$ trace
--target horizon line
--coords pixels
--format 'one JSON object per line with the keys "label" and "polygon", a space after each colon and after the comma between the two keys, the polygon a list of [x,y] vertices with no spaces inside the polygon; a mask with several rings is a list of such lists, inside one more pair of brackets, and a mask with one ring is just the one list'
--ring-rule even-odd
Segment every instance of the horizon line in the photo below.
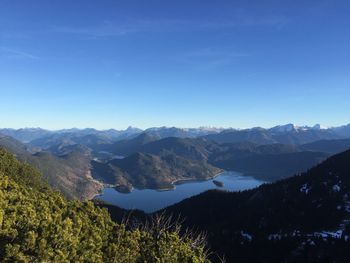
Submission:
{"label": "horizon line", "polygon": [[0,127],[0,129],[9,129],[13,130],[30,129],[39,129],[54,132],[66,130],[82,130],[93,129],[97,131],[107,131],[111,130],[120,131],[124,131],[128,129],[138,129],[142,131],[145,131],[149,129],[158,128],[175,128],[184,130],[189,129],[206,129],[229,130],[229,129],[238,130],[255,129],[260,128],[265,129],[269,129],[277,127],[282,126],[292,125],[297,128],[312,128],[320,124],[321,129],[328,129],[346,126],[350,125],[350,121],[349,123],[342,124],[338,126],[332,126],[324,125],[317,123],[311,126],[307,125],[298,125],[293,123],[279,124],[267,127],[265,126],[240,127],[236,128],[237,127],[228,127],[208,126],[188,127],[172,126],[168,126],[164,125],[160,126],[153,126],[146,128],[138,128],[140,127],[130,125],[125,128],[100,128],[102,129],[91,127],[74,127],[54,129],[41,127],[40,126],[34,127],[35,126],[27,127],[12,128],[10,127]]}

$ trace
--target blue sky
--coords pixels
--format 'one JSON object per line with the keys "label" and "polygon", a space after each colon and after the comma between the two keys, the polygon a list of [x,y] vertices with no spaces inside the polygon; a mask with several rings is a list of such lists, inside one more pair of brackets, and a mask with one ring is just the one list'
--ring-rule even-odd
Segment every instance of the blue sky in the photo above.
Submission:
{"label": "blue sky", "polygon": [[249,1],[163,0],[159,1],[85,0],[31,0],[0,0],[0,127],[41,127],[53,129],[75,127],[124,128],[130,125],[139,127],[164,126],[192,127],[203,126],[234,127],[271,126],[290,122],[310,125],[317,123],[332,126],[350,123],[350,2],[345,0],[303,0]]}

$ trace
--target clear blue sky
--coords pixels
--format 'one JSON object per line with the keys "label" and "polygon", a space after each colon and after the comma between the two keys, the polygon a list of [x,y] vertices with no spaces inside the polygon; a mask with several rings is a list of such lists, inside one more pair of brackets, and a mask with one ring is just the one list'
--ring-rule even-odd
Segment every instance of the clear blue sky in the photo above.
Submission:
{"label": "clear blue sky", "polygon": [[0,127],[41,127],[53,129],[73,127],[124,128],[130,125],[139,127],[162,126],[194,127],[202,126],[243,127],[260,126],[266,127],[290,122],[309,125],[317,123],[331,126],[350,123],[350,0],[296,0],[256,1],[154,0],[73,0],[0,0]]}

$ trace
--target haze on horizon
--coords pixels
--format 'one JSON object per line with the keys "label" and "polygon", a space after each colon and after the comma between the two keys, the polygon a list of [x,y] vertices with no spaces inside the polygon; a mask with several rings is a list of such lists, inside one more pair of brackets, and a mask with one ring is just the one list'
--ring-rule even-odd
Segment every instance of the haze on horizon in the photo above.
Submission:
{"label": "haze on horizon", "polygon": [[52,129],[93,127],[99,129],[124,129],[130,125],[142,129],[161,126],[192,127],[208,126],[241,128],[266,127],[289,123],[312,126],[317,123],[327,126],[337,126],[349,123],[350,75],[350,2],[345,0],[225,1],[216,2],[199,0],[179,1],[136,1],[90,1],[0,0],[0,126],[13,128],[38,127]]}
{"label": "haze on horizon", "polygon": [[144,127],[142,128],[129,125],[130,126],[118,128],[113,127],[105,128],[97,128],[92,126],[90,127],[67,127],[52,129],[39,126],[25,127],[18,127],[0,126],[0,129],[11,129],[15,130],[28,129],[28,130],[33,129],[33,130],[37,129],[41,129],[55,132],[56,131],[82,130],[87,129],[94,129],[98,131],[117,130],[121,131],[130,129],[141,130],[145,131],[149,129],[164,129],[162,128],[169,129],[173,128],[180,129],[201,129],[211,131],[209,130],[216,131],[220,131],[232,129],[238,130],[253,129],[257,128],[270,129],[278,127],[284,128],[288,126],[293,126],[295,130],[302,129],[329,129],[341,127],[350,126],[350,123],[344,123],[338,126],[325,126],[320,124],[308,125],[298,125],[291,123],[284,123],[280,124],[277,124],[273,126],[256,126],[246,127],[212,126],[190,126],[186,127],[172,126],[160,126]]}

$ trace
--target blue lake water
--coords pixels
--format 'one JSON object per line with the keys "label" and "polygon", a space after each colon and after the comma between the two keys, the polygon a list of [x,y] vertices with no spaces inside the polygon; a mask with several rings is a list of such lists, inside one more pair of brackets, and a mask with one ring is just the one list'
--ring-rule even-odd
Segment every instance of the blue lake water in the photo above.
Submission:
{"label": "blue lake water", "polygon": [[[181,201],[185,199],[211,189],[218,189],[232,191],[240,191],[254,188],[264,183],[264,182],[248,176],[244,176],[237,172],[233,172],[223,172],[214,179],[203,181],[192,181],[176,184],[176,188],[172,190],[162,191],[147,189],[139,190],[141,189],[135,189],[130,193],[121,193],[112,188],[105,188],[102,193],[102,194],[96,197],[97,198],[114,205],[127,209],[139,209],[148,212],[153,212]],[[221,182],[225,185],[221,187],[214,184],[212,180],[216,180]]]}

